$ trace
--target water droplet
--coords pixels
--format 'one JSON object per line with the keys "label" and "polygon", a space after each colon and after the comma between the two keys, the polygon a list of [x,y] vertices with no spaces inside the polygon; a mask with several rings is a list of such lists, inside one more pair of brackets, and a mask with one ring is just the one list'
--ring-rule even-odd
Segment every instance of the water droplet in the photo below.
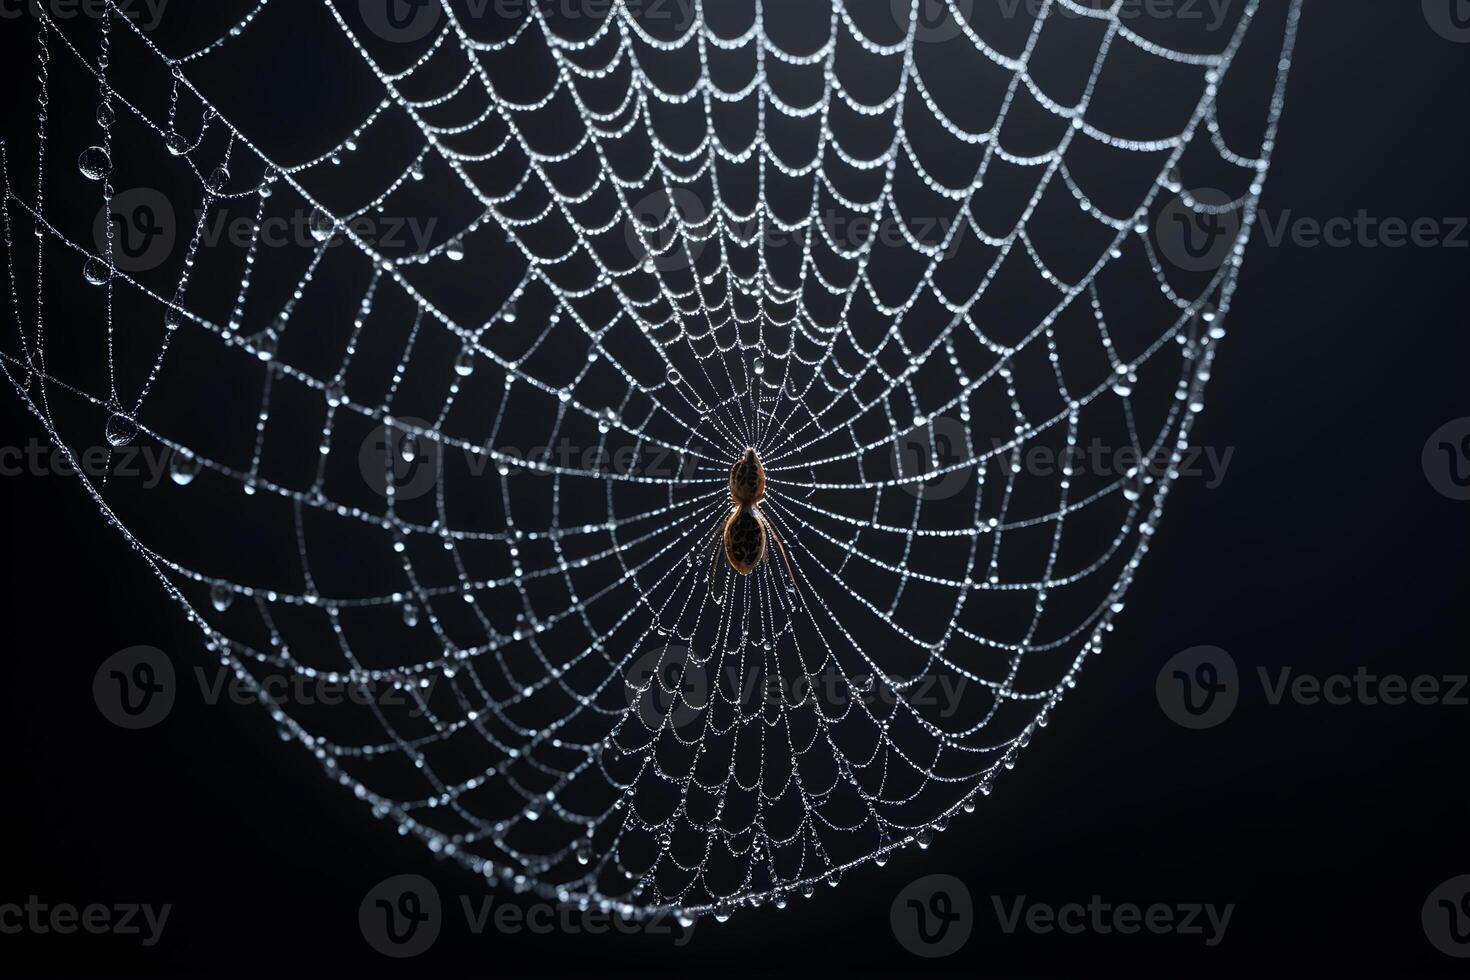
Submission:
{"label": "water droplet", "polygon": [[187,140],[176,132],[172,132],[165,138],[165,146],[168,152],[174,156],[182,156],[188,153],[191,148]]}
{"label": "water droplet", "polygon": [[223,166],[217,166],[209,175],[206,179],[205,184],[206,188],[212,193],[220,193],[228,183],[230,178],[230,174],[227,168]]}
{"label": "water droplet", "polygon": [[132,418],[120,412],[115,412],[109,417],[105,429],[105,436],[108,443],[115,448],[123,447],[134,441],[138,434],[138,426]]}
{"label": "water droplet", "polygon": [[682,379],[682,376],[678,370],[673,368],[670,368],[667,373],[668,384],[675,385],[679,384]]}
{"label": "water droplet", "polygon": [[758,357],[753,361],[752,368],[755,375],[759,377],[764,375],[766,370],[766,366],[763,358]]}
{"label": "water droplet", "polygon": [[419,457],[419,449],[418,442],[415,436],[411,434],[405,434],[400,445],[400,455],[404,462],[411,463]]}
{"label": "water droplet", "polygon": [[183,314],[177,307],[171,306],[165,311],[164,324],[166,330],[171,331],[177,330],[182,325],[184,318]]}
{"label": "water droplet", "polygon": [[320,208],[313,208],[309,218],[309,228],[312,238],[319,242],[327,242],[336,231],[336,222],[332,217]]}
{"label": "water droplet", "polygon": [[187,486],[192,483],[202,469],[202,465],[198,458],[187,452],[175,451],[170,457],[170,476],[174,483],[180,486]]}
{"label": "water droplet", "polygon": [[105,102],[99,105],[96,116],[98,124],[105,129],[110,128],[116,122],[116,116],[115,112],[109,103]]}
{"label": "water droplet", "polygon": [[254,345],[257,358],[263,362],[269,362],[275,358],[278,347],[278,338],[274,332],[268,331],[256,339]]}
{"label": "water droplet", "polygon": [[512,323],[516,322],[518,315],[517,307],[515,303],[511,301],[505,308],[502,314],[501,319],[506,323]]}
{"label": "water droplet", "polygon": [[84,177],[94,180],[102,180],[110,174],[112,169],[112,163],[109,153],[103,146],[91,146],[82,152],[78,159],[79,168]]}
{"label": "water droplet", "polygon": [[452,243],[446,247],[444,255],[451,261],[458,262],[463,260],[465,256],[465,251],[461,244],[457,243]]}
{"label": "water droplet", "polygon": [[475,368],[473,351],[469,348],[464,348],[456,360],[454,366],[454,370],[456,374],[462,377],[467,377],[473,373]]}
{"label": "water droplet", "polygon": [[84,265],[83,274],[85,281],[92,285],[102,285],[108,282],[111,276],[110,267],[101,258],[93,256],[88,258]]}
{"label": "water droplet", "polygon": [[424,178],[424,171],[422,161],[416,160],[411,166],[409,171],[411,178],[415,181],[422,181]]}
{"label": "water droplet", "polygon": [[234,591],[227,583],[219,582],[212,586],[210,595],[212,604],[216,611],[223,612],[232,604],[234,597]]}
{"label": "water droplet", "polygon": [[417,606],[412,603],[406,603],[403,607],[402,611],[403,621],[405,625],[411,628],[416,626],[419,621],[419,611]]}

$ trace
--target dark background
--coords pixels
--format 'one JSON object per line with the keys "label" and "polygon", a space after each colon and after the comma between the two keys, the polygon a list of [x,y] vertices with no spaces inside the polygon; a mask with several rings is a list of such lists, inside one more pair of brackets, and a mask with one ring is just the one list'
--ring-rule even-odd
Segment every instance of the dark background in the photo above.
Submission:
{"label": "dark background", "polygon": [[[437,972],[604,971],[921,972],[1033,976],[1104,965],[1210,974],[1341,966],[1431,977],[1464,971],[1425,941],[1419,908],[1435,885],[1469,871],[1466,706],[1268,705],[1255,671],[1291,665],[1297,673],[1464,674],[1467,507],[1435,493],[1420,466],[1421,447],[1435,428],[1470,412],[1463,376],[1470,351],[1464,297],[1469,249],[1271,248],[1256,234],[1195,443],[1236,449],[1220,487],[1180,484],[1113,639],[1052,725],[977,812],[924,852],[910,850],[786,910],[743,911],[723,926],[702,920],[685,950],[657,937],[469,934],[454,915],[434,948],[409,967]],[[0,936],[7,973],[49,975],[378,971],[388,964],[364,944],[355,919],[360,897],[389,871],[428,873],[448,902],[484,891],[479,880],[364,816],[360,804],[326,787],[313,760],[279,743],[263,711],[182,698],[162,726],[124,733],[98,715],[89,692],[95,665],[116,649],[146,643],[171,651],[198,650],[198,636],[72,480],[28,477],[0,481],[6,512],[6,671],[0,722],[7,835],[0,863],[0,901],[173,903],[163,942],[150,950],[120,936]],[[1282,133],[1262,207],[1269,216],[1442,218],[1470,214],[1462,101],[1470,75],[1470,45],[1445,41],[1428,27],[1418,1],[1308,3]],[[1002,934],[990,896],[1048,901],[1235,903],[1225,942],[1207,949],[1200,937]],[[978,925],[966,948],[946,960],[920,961],[897,945],[887,924],[891,898],[913,878],[943,871],[965,879],[977,903]],[[1240,707],[1220,728],[1189,733],[1163,716],[1153,690],[1159,666],[1176,652],[1202,643],[1226,648],[1247,677]],[[42,431],[13,397],[2,399],[8,441],[21,444]],[[7,45],[26,30],[4,23]]]}

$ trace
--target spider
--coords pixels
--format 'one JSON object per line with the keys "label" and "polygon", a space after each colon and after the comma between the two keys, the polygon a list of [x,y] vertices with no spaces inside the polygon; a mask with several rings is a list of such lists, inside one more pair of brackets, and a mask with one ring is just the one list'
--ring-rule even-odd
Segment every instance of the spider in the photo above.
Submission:
{"label": "spider", "polygon": [[[728,565],[742,576],[748,575],[769,558],[769,544],[773,540],[780,552],[790,580],[790,590],[796,591],[796,576],[779,533],[761,509],[760,502],[764,498],[766,477],[759,455],[754,448],[747,448],[743,456],[736,460],[730,471],[731,512],[723,518],[718,531]],[[720,550],[715,548],[711,568],[712,584]]]}

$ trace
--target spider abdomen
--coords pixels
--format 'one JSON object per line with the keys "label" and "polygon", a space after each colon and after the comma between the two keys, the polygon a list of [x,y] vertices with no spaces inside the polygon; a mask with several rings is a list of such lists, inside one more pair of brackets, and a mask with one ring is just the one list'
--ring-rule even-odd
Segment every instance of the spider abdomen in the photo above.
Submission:
{"label": "spider abdomen", "polygon": [[753,507],[746,506],[735,509],[727,519],[723,531],[723,546],[729,564],[741,575],[748,575],[766,558],[768,546],[767,533],[763,521]]}

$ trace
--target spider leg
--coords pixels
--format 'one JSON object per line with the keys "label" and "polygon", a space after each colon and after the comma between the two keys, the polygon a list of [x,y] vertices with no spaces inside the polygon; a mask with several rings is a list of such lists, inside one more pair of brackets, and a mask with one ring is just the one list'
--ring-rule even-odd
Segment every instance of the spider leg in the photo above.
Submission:
{"label": "spider leg", "polygon": [[800,599],[800,591],[797,579],[783,541],[772,520],[762,512],[760,518],[766,529],[769,537],[775,542],[783,560],[794,591]]}
{"label": "spider leg", "polygon": [[728,520],[728,514],[724,514],[718,517],[710,537],[712,554],[709,572],[708,588],[711,596],[717,604],[722,600],[716,590],[716,575],[722,550],[722,543],[720,539],[725,521]]}

